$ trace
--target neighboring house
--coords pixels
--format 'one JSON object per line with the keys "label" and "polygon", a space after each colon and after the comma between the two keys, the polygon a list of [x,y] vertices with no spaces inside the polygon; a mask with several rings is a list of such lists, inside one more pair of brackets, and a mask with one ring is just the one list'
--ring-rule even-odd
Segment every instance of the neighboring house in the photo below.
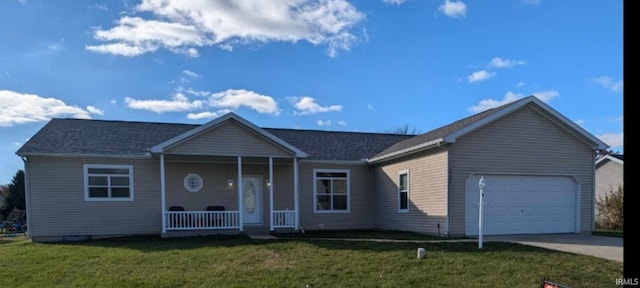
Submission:
{"label": "neighboring house", "polygon": [[[595,182],[596,184],[595,201],[602,199],[611,191],[617,191],[619,186],[624,188],[624,166],[623,155],[615,154],[610,155],[606,155],[598,159],[595,164]],[[595,212],[597,217],[599,211],[596,208]]]}
{"label": "neighboring house", "polygon": [[240,231],[263,232],[286,229],[381,229],[410,231],[445,236],[478,235],[478,180],[482,175],[486,179],[484,234],[574,233],[591,231],[593,226],[595,154],[607,145],[537,98],[531,96],[480,113],[417,136],[412,135],[261,128],[231,112],[203,125],[68,119],[52,119],[16,153],[25,158],[28,216],[30,235],[34,241],[59,241],[79,236],[104,237],[119,235],[192,233]]}

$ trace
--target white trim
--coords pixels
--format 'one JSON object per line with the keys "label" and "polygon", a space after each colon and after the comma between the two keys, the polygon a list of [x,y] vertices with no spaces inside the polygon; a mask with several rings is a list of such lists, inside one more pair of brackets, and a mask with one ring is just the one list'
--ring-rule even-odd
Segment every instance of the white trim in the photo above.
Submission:
{"label": "white trim", "polygon": [[25,206],[27,221],[27,239],[31,239],[32,230],[31,219],[31,209],[30,198],[31,194],[29,188],[30,190],[30,181],[28,165],[27,160],[29,159],[26,157],[21,157],[23,161],[24,167],[24,179],[25,201]]}
{"label": "white trim", "polygon": [[605,159],[608,160],[612,161],[621,165],[624,165],[624,161],[615,157],[614,157],[610,155],[606,155],[604,156],[599,158],[595,163],[597,165],[604,161]]}
{"label": "white trim", "polygon": [[154,146],[150,149],[151,153],[162,153],[164,150],[201,133],[203,133],[211,128],[215,127],[231,119],[236,121],[261,135],[270,140],[292,152],[296,157],[307,157],[307,154],[294,146],[279,138],[232,112],[229,113],[186,132],[172,138],[166,141]]}
{"label": "white trim", "polygon": [[443,138],[439,138],[428,142],[423,143],[413,146],[400,150],[387,154],[386,154],[369,159],[368,160],[369,163],[374,163],[379,162],[385,160],[389,160],[401,157],[419,151],[428,149],[439,146],[443,142]]}
{"label": "white trim", "polygon": [[166,233],[167,224],[166,221],[166,191],[165,176],[166,178],[165,171],[165,163],[164,154],[160,154],[160,174],[161,196],[161,205],[162,227],[162,233]]}
{"label": "white trim", "polygon": [[[183,180],[183,185],[187,191],[192,192],[198,192],[202,189],[204,185],[202,177],[196,173],[189,173]],[[199,185],[195,187],[191,187],[190,185],[192,177],[196,179]]]}
{"label": "white trim", "polygon": [[269,157],[269,173],[268,180],[270,184],[268,187],[269,191],[269,219],[270,231],[274,231],[274,225],[273,220],[274,222],[273,216],[274,208],[273,185],[274,187],[273,172],[273,157]]}
{"label": "white trim", "polygon": [[[325,213],[350,213],[350,169],[313,169],[313,207],[314,213],[317,213],[321,214]],[[346,210],[336,210],[332,207],[328,210],[318,210],[317,203],[317,197],[319,196],[317,193],[317,173],[346,173],[346,180]],[[333,186],[332,184],[330,195],[324,195],[326,196],[331,196],[332,200],[334,195],[333,190]],[[333,202],[334,201],[330,200],[331,206],[333,206]],[[331,181],[333,182],[334,177],[330,177]]]}
{"label": "white trim", "polygon": [[244,227],[243,219],[243,215],[242,211],[243,207],[242,186],[242,161],[241,156],[237,156],[237,177],[237,188],[238,202],[239,220],[239,227],[240,225],[239,231],[243,231],[243,225]]}
{"label": "white trim", "polygon": [[[134,201],[134,184],[133,169],[133,165],[123,165],[101,164],[83,164],[84,176],[84,200],[87,201]],[[95,168],[99,169],[103,168],[122,169],[128,169],[129,187],[129,197],[126,198],[122,197],[109,197],[103,198],[93,197],[89,197],[89,176],[88,169]],[[99,176],[103,176],[110,177],[115,174],[96,174]],[[107,185],[110,190],[111,184],[109,182]]]}
{"label": "white trim", "polygon": [[[401,170],[397,172],[398,178],[398,183],[397,196],[398,204],[397,209],[398,207],[398,213],[408,213],[409,211],[409,206],[410,184],[410,180],[409,171],[410,170],[406,169],[405,170]],[[406,190],[404,193],[407,193],[407,208],[405,209],[401,209],[400,193],[402,193],[400,189],[401,182],[400,181],[400,176],[402,175],[406,175],[407,181],[406,186],[407,184]]]}
{"label": "white trim", "polygon": [[299,169],[298,162],[297,158],[294,158],[293,161],[294,169],[293,173],[294,173],[294,199],[295,221],[295,230],[299,230],[300,224],[300,219],[299,198]]}

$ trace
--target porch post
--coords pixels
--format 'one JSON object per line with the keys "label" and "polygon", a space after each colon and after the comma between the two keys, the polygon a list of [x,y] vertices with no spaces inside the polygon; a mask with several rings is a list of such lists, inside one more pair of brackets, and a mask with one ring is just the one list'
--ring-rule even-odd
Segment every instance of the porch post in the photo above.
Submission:
{"label": "porch post", "polygon": [[164,154],[160,154],[160,171],[161,183],[160,181],[161,189],[161,205],[162,227],[162,233],[166,233],[166,207],[166,201],[165,192],[166,194],[165,185],[165,169]]}
{"label": "porch post", "polygon": [[293,158],[294,172],[294,199],[295,219],[295,230],[298,230],[300,225],[299,224],[299,214],[300,216],[299,207],[299,200],[298,179],[298,162],[296,157]]}
{"label": "porch post", "polygon": [[237,186],[238,192],[238,201],[239,221],[239,231],[243,231],[243,216],[242,209],[243,205],[242,192],[242,163],[241,156],[237,156],[238,174]]}
{"label": "porch post", "polygon": [[270,184],[268,188],[269,190],[269,202],[270,206],[269,210],[270,222],[270,231],[274,231],[273,219],[273,215],[274,205],[273,200],[274,202],[273,195],[273,188],[274,184],[273,175],[273,158],[269,156],[269,182]]}

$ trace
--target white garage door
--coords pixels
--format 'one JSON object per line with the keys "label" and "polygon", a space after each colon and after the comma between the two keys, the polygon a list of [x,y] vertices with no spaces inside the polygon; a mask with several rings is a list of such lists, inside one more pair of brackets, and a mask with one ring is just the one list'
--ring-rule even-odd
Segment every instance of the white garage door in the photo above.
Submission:
{"label": "white garage door", "polygon": [[[485,175],[486,186],[484,192],[483,235],[517,234],[556,233],[565,233],[578,232],[576,219],[578,186],[570,177],[558,176],[525,176],[503,175]],[[479,191],[478,182],[481,175],[469,177],[466,182],[466,188],[465,235],[478,235],[478,215]]]}

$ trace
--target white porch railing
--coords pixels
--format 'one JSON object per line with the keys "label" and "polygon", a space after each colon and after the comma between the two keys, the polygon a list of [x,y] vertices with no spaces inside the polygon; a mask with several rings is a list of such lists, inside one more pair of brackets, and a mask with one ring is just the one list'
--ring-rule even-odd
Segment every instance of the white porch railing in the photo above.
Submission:
{"label": "white porch railing", "polygon": [[239,215],[239,211],[166,211],[166,230],[196,230],[219,229],[240,229]]}
{"label": "white porch railing", "polygon": [[273,213],[273,222],[272,224],[273,228],[296,228],[295,225],[295,219],[296,215],[295,210],[275,210],[271,213]]}

